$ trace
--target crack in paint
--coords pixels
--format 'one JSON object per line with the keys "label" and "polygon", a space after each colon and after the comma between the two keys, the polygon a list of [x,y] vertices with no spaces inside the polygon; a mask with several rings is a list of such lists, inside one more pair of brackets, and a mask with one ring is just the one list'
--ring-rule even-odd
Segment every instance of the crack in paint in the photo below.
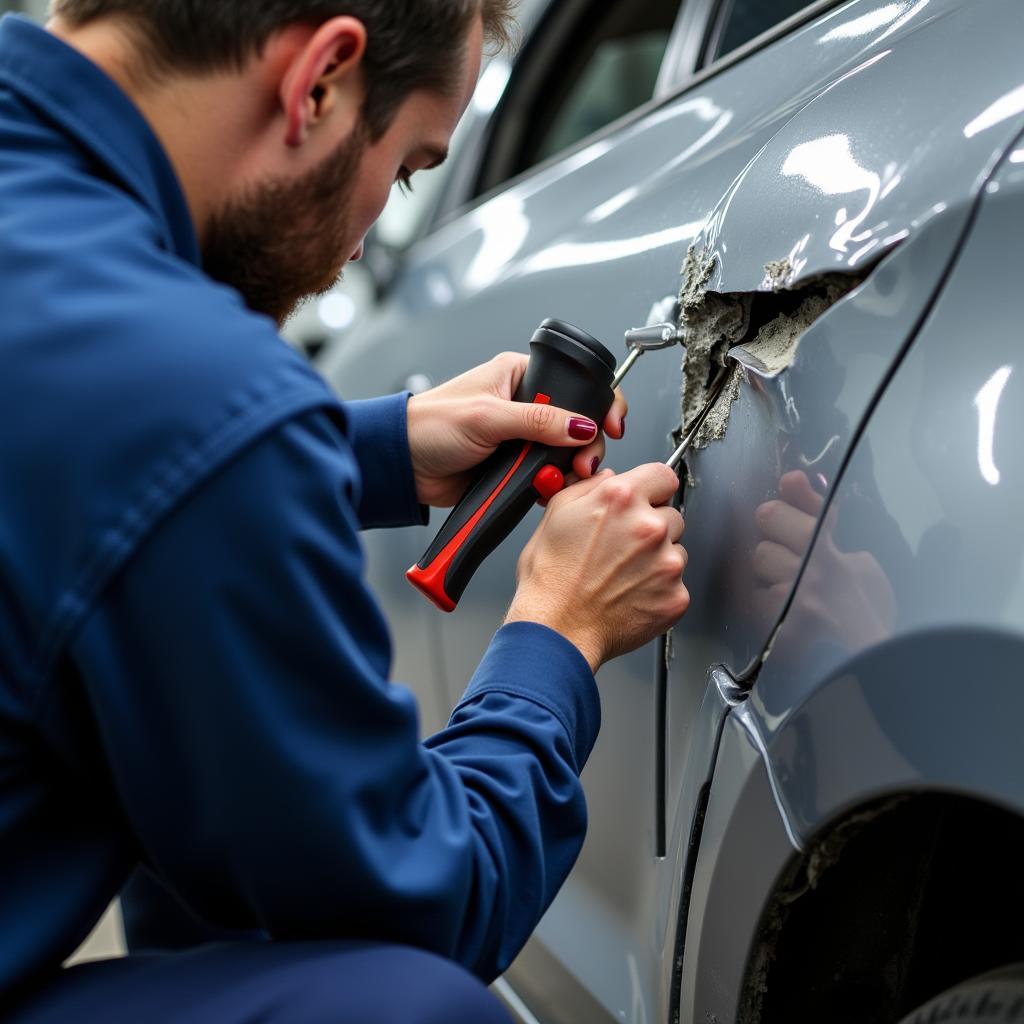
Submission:
{"label": "crack in paint", "polygon": [[787,283],[795,271],[789,257],[779,260],[769,261],[764,265],[765,277],[762,287],[775,292],[787,289]]}
{"label": "crack in paint", "polygon": [[[752,299],[750,295],[710,292],[707,287],[716,258],[700,252],[691,244],[684,261],[680,294],[680,325],[685,352],[682,369],[683,379],[682,408],[684,424],[690,422],[707,402],[709,386],[717,370],[726,365],[725,355],[729,348],[745,335],[748,329]],[[724,435],[731,403],[739,396],[739,367],[732,366],[719,400],[696,437],[693,446],[701,448]]]}

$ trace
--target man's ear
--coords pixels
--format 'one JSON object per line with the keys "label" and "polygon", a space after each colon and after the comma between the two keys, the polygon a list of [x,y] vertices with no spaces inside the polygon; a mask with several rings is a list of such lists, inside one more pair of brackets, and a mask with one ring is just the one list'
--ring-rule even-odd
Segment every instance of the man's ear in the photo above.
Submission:
{"label": "man's ear", "polygon": [[364,85],[361,73],[361,63],[365,52],[367,37],[364,24],[352,16],[337,16],[324,22],[293,56],[281,80],[279,98],[286,117],[286,145],[298,147],[306,140],[309,131],[340,107],[350,117],[354,128],[362,106]]}

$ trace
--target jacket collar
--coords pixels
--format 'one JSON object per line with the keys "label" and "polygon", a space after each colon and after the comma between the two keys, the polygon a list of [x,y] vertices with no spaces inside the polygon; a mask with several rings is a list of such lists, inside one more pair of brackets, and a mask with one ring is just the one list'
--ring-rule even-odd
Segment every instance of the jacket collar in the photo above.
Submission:
{"label": "jacket collar", "polygon": [[200,254],[192,220],[178,179],[164,148],[136,106],[102,70],[67,44],[23,17],[9,15],[0,20],[0,81],[59,126],[63,132],[96,157],[122,186],[136,196],[154,215],[169,249],[195,265],[200,265]]}

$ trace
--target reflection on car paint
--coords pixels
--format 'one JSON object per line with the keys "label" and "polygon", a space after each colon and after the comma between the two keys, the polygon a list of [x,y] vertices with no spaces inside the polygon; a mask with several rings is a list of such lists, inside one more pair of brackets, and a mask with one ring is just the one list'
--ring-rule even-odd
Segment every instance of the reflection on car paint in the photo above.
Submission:
{"label": "reflection on car paint", "polygon": [[[654,651],[638,651],[602,669],[603,734],[584,775],[592,811],[589,837],[568,885],[541,924],[529,975],[513,981],[530,987],[545,1020],[668,1020],[678,1008],[680,1021],[733,1020],[765,896],[793,850],[779,823],[762,758],[742,732],[732,732],[708,670],[730,671],[752,695],[742,710],[756,712],[799,837],[879,775],[894,778],[921,760],[910,725],[933,715],[930,692],[864,696],[862,678],[852,677],[805,716],[805,735],[787,731],[803,679],[787,667],[785,602],[810,551],[829,550],[836,575],[863,610],[820,632],[834,642],[808,652],[817,671],[842,668],[849,652],[828,663],[823,654],[873,636],[871,650],[891,648],[906,628],[898,553],[933,545],[971,558],[989,593],[966,592],[981,617],[1001,593],[1005,608],[1024,608],[1017,553],[991,563],[952,522],[971,514],[991,536],[1012,532],[991,501],[1014,481],[1013,442],[1001,440],[1015,424],[1017,373],[1007,377],[993,415],[991,450],[975,398],[1001,369],[1020,361],[1008,355],[982,366],[964,358],[957,382],[937,370],[925,380],[945,418],[921,421],[886,405],[886,384],[919,330],[962,242],[980,186],[1018,131],[1017,96],[1023,9],[1018,0],[902,2],[847,3],[527,177],[421,242],[389,310],[333,366],[334,378],[353,397],[392,389],[414,371],[445,379],[504,348],[522,346],[540,317],[558,314],[612,341],[676,284],[690,242],[714,260],[706,289],[771,302],[779,285],[796,293],[823,274],[870,273],[805,332],[790,366],[772,382],[742,384],[724,438],[693,454],[686,510],[690,611],[677,628],[661,727],[666,761],[654,764]],[[454,702],[507,603],[528,525],[482,570],[460,622],[422,622],[406,597],[403,573],[409,559],[396,539],[367,537],[370,571],[402,638],[431,630],[445,665],[429,678]],[[679,420],[679,376],[664,363],[641,362],[629,380],[630,434],[607,453],[615,470],[658,458]],[[771,502],[787,505],[815,522],[780,564],[767,557],[757,511]],[[469,282],[465,274],[513,201],[529,234]],[[706,861],[694,867],[690,843],[714,767]],[[654,858],[655,775],[663,770],[666,857]],[[946,580],[936,575],[913,593],[940,606]],[[984,340],[976,316],[959,324],[956,345]],[[677,913],[688,878],[694,880],[689,926],[681,928]],[[889,539],[873,548],[853,528],[870,522]],[[928,472],[911,469],[913,483],[897,479],[909,450]],[[424,676],[422,655],[398,666]],[[949,476],[951,445],[959,458],[957,478]],[[575,1014],[588,998],[604,1012]],[[872,451],[857,443],[864,430],[873,431]],[[451,284],[450,291],[429,284],[435,273]],[[951,437],[949,415],[955,406],[959,431]],[[878,746],[898,735],[901,749]],[[900,483],[904,501],[889,506]]]}

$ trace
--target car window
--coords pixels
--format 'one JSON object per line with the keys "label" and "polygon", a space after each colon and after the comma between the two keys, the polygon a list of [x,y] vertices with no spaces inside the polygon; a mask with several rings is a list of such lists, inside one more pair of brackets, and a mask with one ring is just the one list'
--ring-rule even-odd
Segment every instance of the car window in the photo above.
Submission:
{"label": "car window", "polygon": [[560,107],[555,112],[547,131],[541,135],[529,159],[531,163],[538,162],[556,154],[650,99],[667,44],[670,25],[663,30],[639,31],[618,38],[601,40]]}
{"label": "car window", "polygon": [[651,98],[679,7],[679,0],[577,0],[552,4],[549,16],[536,34],[537,38],[521,55],[494,123],[476,195],[563,151]]}
{"label": "car window", "polygon": [[705,64],[710,63],[740,47],[750,40],[785,20],[811,4],[812,0],[723,0],[719,7],[718,13],[712,24],[705,53]]}

